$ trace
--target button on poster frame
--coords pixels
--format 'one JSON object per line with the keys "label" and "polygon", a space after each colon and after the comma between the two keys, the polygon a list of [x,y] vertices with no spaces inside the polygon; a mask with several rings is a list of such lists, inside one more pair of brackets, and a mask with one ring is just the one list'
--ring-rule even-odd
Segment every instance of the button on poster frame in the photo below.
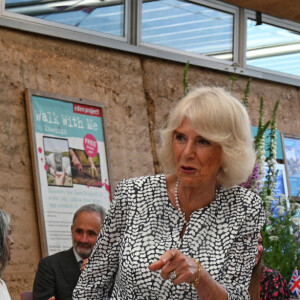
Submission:
{"label": "button on poster frame", "polygon": [[43,257],[68,249],[72,246],[71,228],[74,212],[83,205],[91,203],[101,204],[107,212],[112,198],[110,185],[112,181],[111,177],[108,141],[106,134],[105,115],[104,104],[97,101],[61,95],[26,88],[25,95],[28,127],[29,133],[35,194],[42,253]]}

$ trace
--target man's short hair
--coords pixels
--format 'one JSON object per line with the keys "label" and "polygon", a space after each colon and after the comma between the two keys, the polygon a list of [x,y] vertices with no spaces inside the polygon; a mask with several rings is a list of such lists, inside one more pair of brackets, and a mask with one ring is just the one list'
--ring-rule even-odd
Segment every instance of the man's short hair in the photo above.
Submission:
{"label": "man's short hair", "polygon": [[99,214],[101,218],[101,222],[103,222],[105,218],[106,214],[104,208],[101,206],[97,204],[91,203],[93,204],[88,204],[81,207],[76,211],[73,217],[73,225],[78,215],[83,212],[95,212]]}

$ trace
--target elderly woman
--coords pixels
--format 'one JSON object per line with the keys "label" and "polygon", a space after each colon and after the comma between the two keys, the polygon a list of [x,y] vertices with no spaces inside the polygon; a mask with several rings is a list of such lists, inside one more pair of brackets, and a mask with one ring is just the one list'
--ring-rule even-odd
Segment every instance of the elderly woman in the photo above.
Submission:
{"label": "elderly woman", "polygon": [[11,257],[12,247],[14,242],[11,236],[11,229],[9,225],[10,221],[10,219],[8,215],[2,210],[0,210],[0,299],[3,300],[9,300],[11,299],[9,294],[5,283],[1,278],[2,273]]}
{"label": "elderly woman", "polygon": [[245,181],[253,169],[255,158],[252,142],[249,117],[243,105],[237,100],[220,88],[199,88],[191,92],[179,102],[170,114],[166,129],[162,131],[162,145],[160,156],[162,164],[169,173],[123,180],[116,189],[113,202],[92,255],[78,282],[73,294],[73,299],[105,299],[108,295],[113,299],[194,299],[211,300],[234,299],[249,299],[248,288],[251,272],[255,259],[258,234],[264,222],[264,213],[261,200],[257,195],[237,185]]}

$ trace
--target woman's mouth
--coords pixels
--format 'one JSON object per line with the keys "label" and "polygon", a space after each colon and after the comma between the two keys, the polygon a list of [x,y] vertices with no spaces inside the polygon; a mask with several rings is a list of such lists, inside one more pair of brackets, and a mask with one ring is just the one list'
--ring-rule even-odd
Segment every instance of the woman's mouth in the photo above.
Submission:
{"label": "woman's mouth", "polygon": [[197,170],[196,169],[190,166],[181,166],[181,169],[186,172],[189,172]]}

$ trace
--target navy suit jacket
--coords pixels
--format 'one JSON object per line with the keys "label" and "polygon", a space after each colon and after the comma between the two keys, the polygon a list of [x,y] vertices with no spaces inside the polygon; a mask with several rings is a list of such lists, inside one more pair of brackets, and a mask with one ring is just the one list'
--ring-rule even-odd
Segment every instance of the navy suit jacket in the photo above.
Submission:
{"label": "navy suit jacket", "polygon": [[50,297],[55,296],[55,300],[72,300],[72,294],[80,275],[80,269],[79,264],[76,259],[72,248],[68,250],[60,252],[42,259],[39,264],[34,283],[33,288],[33,300],[48,300]]}

